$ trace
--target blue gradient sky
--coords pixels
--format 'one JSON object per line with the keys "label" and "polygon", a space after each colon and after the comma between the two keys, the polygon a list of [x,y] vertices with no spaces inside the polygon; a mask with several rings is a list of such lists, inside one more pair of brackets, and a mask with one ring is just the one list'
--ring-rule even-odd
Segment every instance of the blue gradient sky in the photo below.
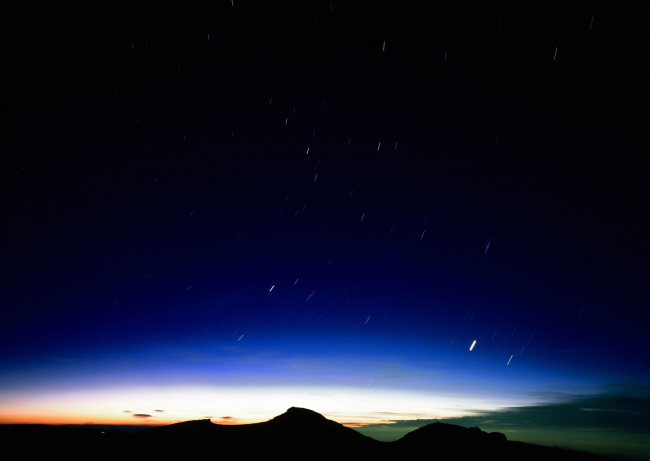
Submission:
{"label": "blue gradient sky", "polygon": [[0,334],[0,422],[133,423],[159,424],[208,417],[219,423],[267,420],[292,406],[305,406],[349,425],[389,423],[397,429],[403,421],[474,417],[514,407],[559,409],[559,404],[589,398],[635,397],[646,403],[649,380],[648,341],[648,164],[636,74],[621,71],[635,53],[619,46],[630,20],[624,11],[570,11],[551,17],[534,17],[498,8],[470,15],[449,9],[425,22],[417,8],[380,3],[369,8],[327,2],[273,7],[244,2],[223,2],[201,11],[140,6],[127,13],[111,6],[104,17],[77,21],[58,7],[34,12],[14,12],[3,36],[3,138],[2,287]]}

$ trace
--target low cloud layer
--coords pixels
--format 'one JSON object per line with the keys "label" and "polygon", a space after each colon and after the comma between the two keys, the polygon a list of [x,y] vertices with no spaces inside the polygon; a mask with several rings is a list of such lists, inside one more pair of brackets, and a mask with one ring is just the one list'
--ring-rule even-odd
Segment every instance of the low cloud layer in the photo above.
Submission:
{"label": "low cloud layer", "polygon": [[560,429],[564,428],[586,430],[603,430],[650,433],[650,396],[639,397],[619,395],[602,395],[598,396],[582,396],[565,402],[512,408],[499,411],[483,412],[476,416],[469,416],[444,420],[446,422],[465,426],[484,425],[506,429],[513,427],[522,428],[528,427]]}
{"label": "low cloud layer", "polygon": [[437,421],[469,427],[474,426],[501,427],[505,430],[512,427],[523,428],[530,426],[537,428],[558,428],[610,430],[650,433],[650,389],[641,391],[635,394],[607,394],[565,397],[561,401],[528,406],[514,407],[491,411],[475,411],[476,415],[442,419],[391,420],[384,424],[370,425],[364,427],[376,426],[381,427],[390,426],[396,428],[401,426],[411,428],[415,425],[420,427]]}
{"label": "low cloud layer", "polygon": [[[650,440],[650,389],[636,390],[627,394],[608,394],[566,397],[559,401],[537,405],[508,408],[496,411],[477,411],[476,415],[445,419],[393,420],[383,424],[369,425],[356,429],[360,432],[380,440],[396,440],[411,431],[431,423],[440,422],[468,427],[476,426],[488,432],[503,432],[508,439],[594,451],[609,455],[623,455],[629,459],[635,459],[637,455]],[[650,459],[650,451],[646,447],[647,454]]]}

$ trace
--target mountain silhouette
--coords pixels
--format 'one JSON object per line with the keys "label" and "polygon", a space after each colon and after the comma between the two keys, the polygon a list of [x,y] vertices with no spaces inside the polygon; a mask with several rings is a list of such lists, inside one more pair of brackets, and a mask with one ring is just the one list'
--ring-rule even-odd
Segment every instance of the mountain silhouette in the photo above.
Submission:
{"label": "mountain silhouette", "polygon": [[136,450],[146,450],[141,454],[156,452],[163,454],[174,452],[198,455],[205,454],[204,447],[217,446],[220,453],[247,458],[277,453],[287,457],[305,459],[321,459],[343,453],[360,454],[372,452],[380,442],[359,433],[310,410],[292,407],[284,413],[266,422],[240,425],[225,425],[213,424],[208,420],[190,421],[142,431],[134,435]]}
{"label": "mountain silhouette", "polygon": [[476,427],[468,428],[444,423],[436,422],[422,427],[408,433],[395,443],[404,449],[426,450],[431,447],[432,442],[435,442],[435,449],[439,450],[443,448],[447,451],[453,451],[462,455],[467,454],[468,457],[479,452],[487,451],[503,451],[507,442],[506,436],[501,433],[487,433]]}
{"label": "mountain silhouette", "polygon": [[123,459],[143,460],[210,458],[264,459],[271,458],[298,460],[350,459],[397,460],[413,457],[446,460],[474,460],[479,459],[556,461],[560,460],[601,461],[609,459],[594,454],[508,441],[502,433],[487,433],[476,427],[468,428],[438,422],[424,426],[407,434],[396,442],[380,442],[357,432],[308,409],[292,407],[282,414],[268,421],[253,424],[233,425],[214,424],[209,419],[188,421],[144,430],[131,434],[123,432],[41,425],[0,425],[0,442],[7,453],[16,450],[21,454],[16,459],[30,459],[44,456],[68,459]]}
{"label": "mountain silhouette", "polygon": [[460,426],[437,422],[417,429],[405,435],[390,446],[396,453],[415,456],[426,455],[436,456],[441,459],[458,460],[492,459],[507,460],[517,460],[592,461],[609,459],[594,454],[519,442],[508,441],[504,434],[497,432],[487,433],[476,427],[465,428]]}

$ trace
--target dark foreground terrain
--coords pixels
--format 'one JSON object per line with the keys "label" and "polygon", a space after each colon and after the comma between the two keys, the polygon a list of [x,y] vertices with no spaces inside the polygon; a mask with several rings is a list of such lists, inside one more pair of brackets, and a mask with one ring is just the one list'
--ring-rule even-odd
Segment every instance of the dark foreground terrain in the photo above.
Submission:
{"label": "dark foreground terrain", "polygon": [[407,434],[396,442],[379,442],[307,409],[291,408],[286,412],[268,421],[255,424],[229,426],[214,424],[207,420],[190,421],[144,430],[133,434],[117,431],[42,425],[0,425],[0,441],[5,453],[17,452],[13,459],[128,459],[240,459],[347,459],[400,460],[409,458],[447,460],[553,460],[603,461],[609,459],[597,455],[510,441],[502,433],[486,433],[477,428],[467,428],[441,423],[430,424]]}

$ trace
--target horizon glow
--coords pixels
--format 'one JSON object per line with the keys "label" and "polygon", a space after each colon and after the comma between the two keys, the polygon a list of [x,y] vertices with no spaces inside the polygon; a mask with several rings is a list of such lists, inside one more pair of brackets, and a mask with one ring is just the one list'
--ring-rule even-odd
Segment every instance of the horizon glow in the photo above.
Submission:
{"label": "horizon glow", "polygon": [[251,386],[240,389],[230,387],[181,386],[142,387],[95,391],[44,394],[36,398],[31,394],[15,393],[3,403],[0,418],[0,423],[20,423],[24,422],[81,424],[86,423],[135,424],[132,414],[151,414],[150,418],[135,420],[150,424],[167,424],[189,420],[208,418],[219,424],[244,424],[265,421],[282,413],[292,406],[311,409],[342,424],[353,425],[377,424],[392,419],[424,419],[458,417],[475,414],[476,410],[496,410],[511,402],[446,396],[442,397],[403,391],[377,389],[369,391],[364,389],[325,387],[259,387]]}
{"label": "horizon glow", "polygon": [[[291,343],[279,343],[269,349],[253,347],[237,340],[237,346],[223,346],[212,350],[155,346],[137,351],[127,356],[118,353],[93,358],[93,362],[56,360],[47,374],[45,365],[38,367],[40,379],[37,383],[30,379],[28,370],[17,372],[13,381],[9,375],[0,394],[0,423],[31,423],[81,424],[90,422],[108,424],[168,424],[185,420],[209,418],[221,424],[239,424],[265,421],[282,413],[292,406],[309,408],[343,424],[354,426],[377,424],[392,420],[437,419],[468,416],[482,412],[552,401],[553,397],[543,397],[544,392],[585,388],[569,376],[542,380],[543,373],[521,368],[515,376],[504,363],[491,373],[477,363],[475,369],[467,369],[461,354],[447,352],[436,361],[412,357],[408,363],[398,354],[376,352],[374,357],[366,355],[311,356],[281,353]],[[510,389],[505,393],[499,383],[504,373],[510,374]],[[101,363],[103,371],[88,372],[96,361]],[[535,389],[528,385],[531,376],[536,376],[539,384]],[[134,418],[135,413],[151,416]]]}

